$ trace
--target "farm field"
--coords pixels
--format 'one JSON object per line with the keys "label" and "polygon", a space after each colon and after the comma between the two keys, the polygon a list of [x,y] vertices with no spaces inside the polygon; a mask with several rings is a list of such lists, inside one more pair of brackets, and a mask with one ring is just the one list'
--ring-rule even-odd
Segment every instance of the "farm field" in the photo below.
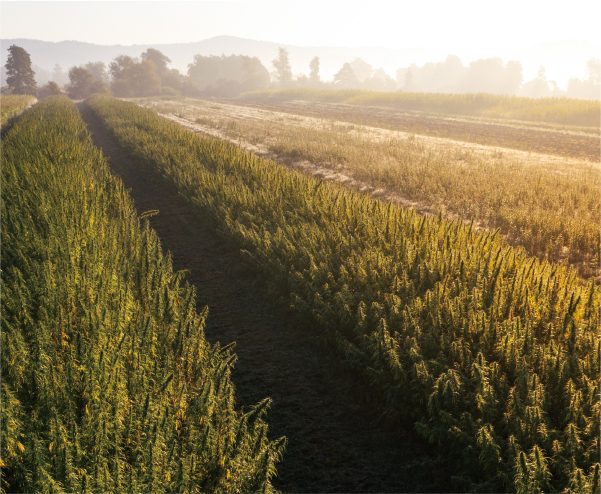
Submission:
{"label": "farm field", "polygon": [[296,312],[298,321],[332,351],[390,420],[411,424],[422,437],[438,447],[441,455],[457,460],[453,489],[520,492],[575,490],[583,492],[599,489],[599,343],[598,328],[599,288],[596,280],[583,281],[573,269],[528,256],[524,249],[504,245],[497,233],[477,231],[461,219],[450,221],[442,216],[425,216],[333,183],[329,183],[246,153],[237,146],[194,134],[133,104],[96,96],[85,103],[102,127],[136,163],[141,173],[175,188],[204,224],[217,231],[226,244],[239,253],[249,268],[264,277],[275,299]]}
{"label": "farm field", "polygon": [[0,128],[5,127],[9,120],[23,112],[23,111],[35,101],[34,97],[27,95],[0,95]]}
{"label": "farm field", "polygon": [[238,403],[245,408],[268,396],[273,400],[268,416],[270,437],[286,436],[288,440],[283,461],[277,465],[277,477],[271,481],[277,489],[286,492],[438,492],[450,489],[452,472],[440,455],[412,430],[411,424],[399,425],[382,420],[371,399],[357,387],[356,379],[337,363],[328,350],[315,342],[315,335],[282,304],[237,248],[217,233],[219,226],[208,216],[183,199],[176,188],[168,183],[147,160],[133,156],[122,147],[85,105],[80,105],[82,115],[92,133],[93,140],[107,158],[113,171],[120,176],[131,193],[139,212],[159,210],[149,221],[160,237],[162,245],[171,253],[175,268],[188,271],[186,278],[196,288],[198,299],[210,307],[204,333],[210,342],[236,343],[235,350],[237,358],[232,375]]}
{"label": "farm field", "polygon": [[74,104],[64,97],[53,97],[36,104],[7,132],[2,145],[2,492],[111,492],[272,491],[271,481],[284,446],[284,439],[268,440],[264,416],[269,404],[267,397],[247,406],[246,414],[235,408],[234,388],[230,377],[234,356],[228,348],[208,344],[204,336],[206,309],[197,313],[195,290],[173,271],[170,257],[164,255],[157,235],[137,214],[121,182],[110,173],[105,159],[94,145]]}
{"label": "farm field", "polygon": [[234,100],[235,104],[319,118],[333,119],[351,123],[435,137],[439,137],[491,146],[518,149],[523,151],[599,161],[600,149],[599,139],[600,135],[599,127],[565,125],[532,121],[517,121],[504,119],[433,113],[416,110],[406,110],[375,106],[356,105],[319,101],[291,100],[266,100],[247,97]]}
{"label": "farm field", "polygon": [[399,110],[408,110],[443,115],[460,115],[470,117],[483,117],[494,118],[502,122],[521,121],[550,128],[557,124],[579,126],[597,131],[601,126],[600,101],[568,98],[533,98],[485,93],[465,93],[461,94],[397,91],[390,92],[359,89],[336,89],[290,88],[291,89],[267,90],[243,93],[242,98],[263,101],[309,101],[331,103],[343,103],[356,106],[387,107]]}
{"label": "farm field", "polygon": [[182,100],[138,99],[137,103],[150,107],[190,129],[234,142],[253,152],[281,160],[327,179],[343,182],[361,190],[368,190],[376,197],[393,201],[421,212],[434,214],[441,212],[448,218],[475,222],[477,228],[499,229],[508,243],[524,246],[532,255],[574,265],[584,277],[599,275],[599,227],[600,203],[597,184],[601,168],[598,162],[531,153],[424,136],[335,121],[220,103],[186,99]]}

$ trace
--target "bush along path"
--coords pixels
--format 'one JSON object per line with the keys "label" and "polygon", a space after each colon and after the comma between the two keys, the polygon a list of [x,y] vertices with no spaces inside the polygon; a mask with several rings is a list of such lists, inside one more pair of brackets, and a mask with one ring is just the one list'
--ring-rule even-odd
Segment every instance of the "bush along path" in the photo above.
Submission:
{"label": "bush along path", "polygon": [[174,266],[188,271],[187,279],[196,287],[199,300],[211,307],[207,318],[206,337],[211,341],[236,342],[237,360],[232,374],[238,402],[246,407],[268,395],[273,401],[269,414],[269,429],[274,438],[287,436],[287,444],[283,461],[277,465],[277,477],[272,480],[273,486],[285,492],[439,492],[452,490],[451,471],[441,456],[412,430],[411,424],[401,427],[383,419],[356,381],[332,359],[331,353],[314,342],[314,331],[307,331],[306,324],[295,324],[290,314],[268,290],[262,277],[257,277],[255,269],[250,269],[240,251],[217,234],[214,221],[179,195],[176,188],[162,177],[150,163],[124,150],[84,103],[79,107],[96,144],[107,158],[112,170],[119,175],[130,192],[140,213],[151,210],[160,212],[148,219],[173,257]]}
{"label": "bush along path", "polygon": [[284,439],[269,442],[263,417],[270,401],[265,399],[241,414],[236,408],[230,374],[234,357],[227,348],[208,344],[204,336],[205,313],[197,313],[194,289],[172,270],[170,257],[163,255],[160,242],[147,222],[141,222],[121,182],[112,176],[101,153],[95,148],[75,106],[65,97],[52,97],[38,103],[2,139],[2,488],[2,492],[209,492],[272,491],[271,480],[284,446]]}
{"label": "bush along path", "polygon": [[354,374],[360,376],[391,418],[413,421],[418,432],[462,464],[455,479],[462,489],[523,492],[599,490],[599,285],[593,280],[583,283],[572,270],[528,257],[524,250],[504,246],[495,233],[478,234],[463,223],[425,217],[318,180],[241,152],[236,146],[193,135],[144,108],[99,95],[88,100],[87,106],[125,149],[175,186],[205,221],[213,223],[229,243],[241,250],[248,263],[266,276],[273,293],[292,306],[306,325],[314,327]]}

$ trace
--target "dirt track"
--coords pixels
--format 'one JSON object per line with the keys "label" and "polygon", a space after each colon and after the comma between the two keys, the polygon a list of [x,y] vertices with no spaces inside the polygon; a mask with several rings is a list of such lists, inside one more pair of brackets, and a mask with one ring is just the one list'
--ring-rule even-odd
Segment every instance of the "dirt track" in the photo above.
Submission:
{"label": "dirt track", "polygon": [[209,224],[195,211],[145,163],[133,160],[118,145],[86,109],[83,103],[79,108],[97,146],[102,149],[113,170],[129,189],[139,212],[157,209],[161,212],[150,220],[164,247],[171,252],[175,269],[189,270],[188,280],[197,288],[199,308],[208,305],[210,310],[206,331],[208,341],[226,344],[236,340],[238,360],[233,376],[238,404],[246,407],[269,395],[274,402],[267,416],[271,438],[288,437],[288,447],[273,484],[278,489],[288,492],[447,492],[451,490],[449,469],[433,450],[412,432],[412,428],[385,423],[370,402],[358,398],[356,383],[332,361],[332,356],[313,342],[311,333],[296,326],[286,310],[270,302],[262,280],[243,266],[237,253],[228,248]]}

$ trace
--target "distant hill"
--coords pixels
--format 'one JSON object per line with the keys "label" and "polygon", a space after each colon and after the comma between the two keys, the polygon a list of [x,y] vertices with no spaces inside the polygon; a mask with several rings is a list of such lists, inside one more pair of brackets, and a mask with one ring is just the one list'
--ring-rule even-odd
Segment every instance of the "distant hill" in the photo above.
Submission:
{"label": "distant hill", "polygon": [[231,36],[219,36],[191,43],[130,45],[100,45],[75,41],[50,42],[26,39],[1,39],[2,65],[6,63],[8,47],[14,44],[24,48],[31,56],[32,64],[49,71],[58,63],[65,71],[73,66],[101,60],[107,64],[116,57],[122,54],[136,57],[150,47],[158,49],[172,60],[172,67],[186,73],[188,64],[192,63],[194,55],[244,55],[259,58],[268,69],[272,71],[271,61],[277,57],[279,46],[285,47],[289,52],[293,73],[308,73],[310,60],[315,56],[320,56],[322,78],[329,79],[338,71],[345,62],[350,62],[358,56],[375,67],[382,67],[393,77],[397,68],[411,64],[444,59],[447,53],[421,49],[394,50],[381,48],[304,47],[239,38]]}

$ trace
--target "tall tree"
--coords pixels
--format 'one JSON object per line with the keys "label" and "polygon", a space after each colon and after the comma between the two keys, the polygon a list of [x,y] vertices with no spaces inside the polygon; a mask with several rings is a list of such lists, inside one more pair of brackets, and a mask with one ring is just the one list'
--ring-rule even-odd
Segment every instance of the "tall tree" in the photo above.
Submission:
{"label": "tall tree", "polygon": [[161,76],[169,70],[167,66],[172,61],[168,57],[158,50],[153,48],[149,48],[140,55],[143,60],[153,61],[156,66],[156,71],[159,76]]}
{"label": "tall tree", "polygon": [[84,67],[72,67],[69,71],[69,77],[70,83],[68,87],[69,96],[74,99],[82,99],[87,97],[91,94],[94,81],[94,76],[91,71]]}
{"label": "tall tree", "polygon": [[373,76],[374,70],[371,65],[360,58],[356,58],[354,61],[349,64],[359,82],[363,82],[369,79]]}
{"label": "tall tree", "polygon": [[31,67],[31,61],[29,53],[24,49],[15,45],[8,48],[9,54],[5,67],[7,70],[7,84],[13,94],[27,94],[36,95],[36,90],[35,73]]}
{"label": "tall tree", "polygon": [[334,75],[334,80],[335,84],[339,86],[344,88],[348,88],[357,87],[359,82],[350,64],[346,62],[341,69]]}
{"label": "tall tree", "polygon": [[312,83],[319,83],[320,81],[320,76],[319,72],[320,68],[320,60],[318,56],[316,56],[311,60],[310,65],[310,73],[309,78]]}
{"label": "tall tree", "polygon": [[103,61],[99,61],[97,62],[91,62],[87,63],[84,67],[92,73],[94,77],[95,81],[104,84],[108,84],[108,80],[109,78],[106,65]]}
{"label": "tall tree", "polygon": [[288,51],[284,48],[280,47],[279,52],[278,58],[274,59],[272,63],[275,69],[276,76],[280,85],[285,87],[290,85],[292,81],[292,73],[290,64]]}

